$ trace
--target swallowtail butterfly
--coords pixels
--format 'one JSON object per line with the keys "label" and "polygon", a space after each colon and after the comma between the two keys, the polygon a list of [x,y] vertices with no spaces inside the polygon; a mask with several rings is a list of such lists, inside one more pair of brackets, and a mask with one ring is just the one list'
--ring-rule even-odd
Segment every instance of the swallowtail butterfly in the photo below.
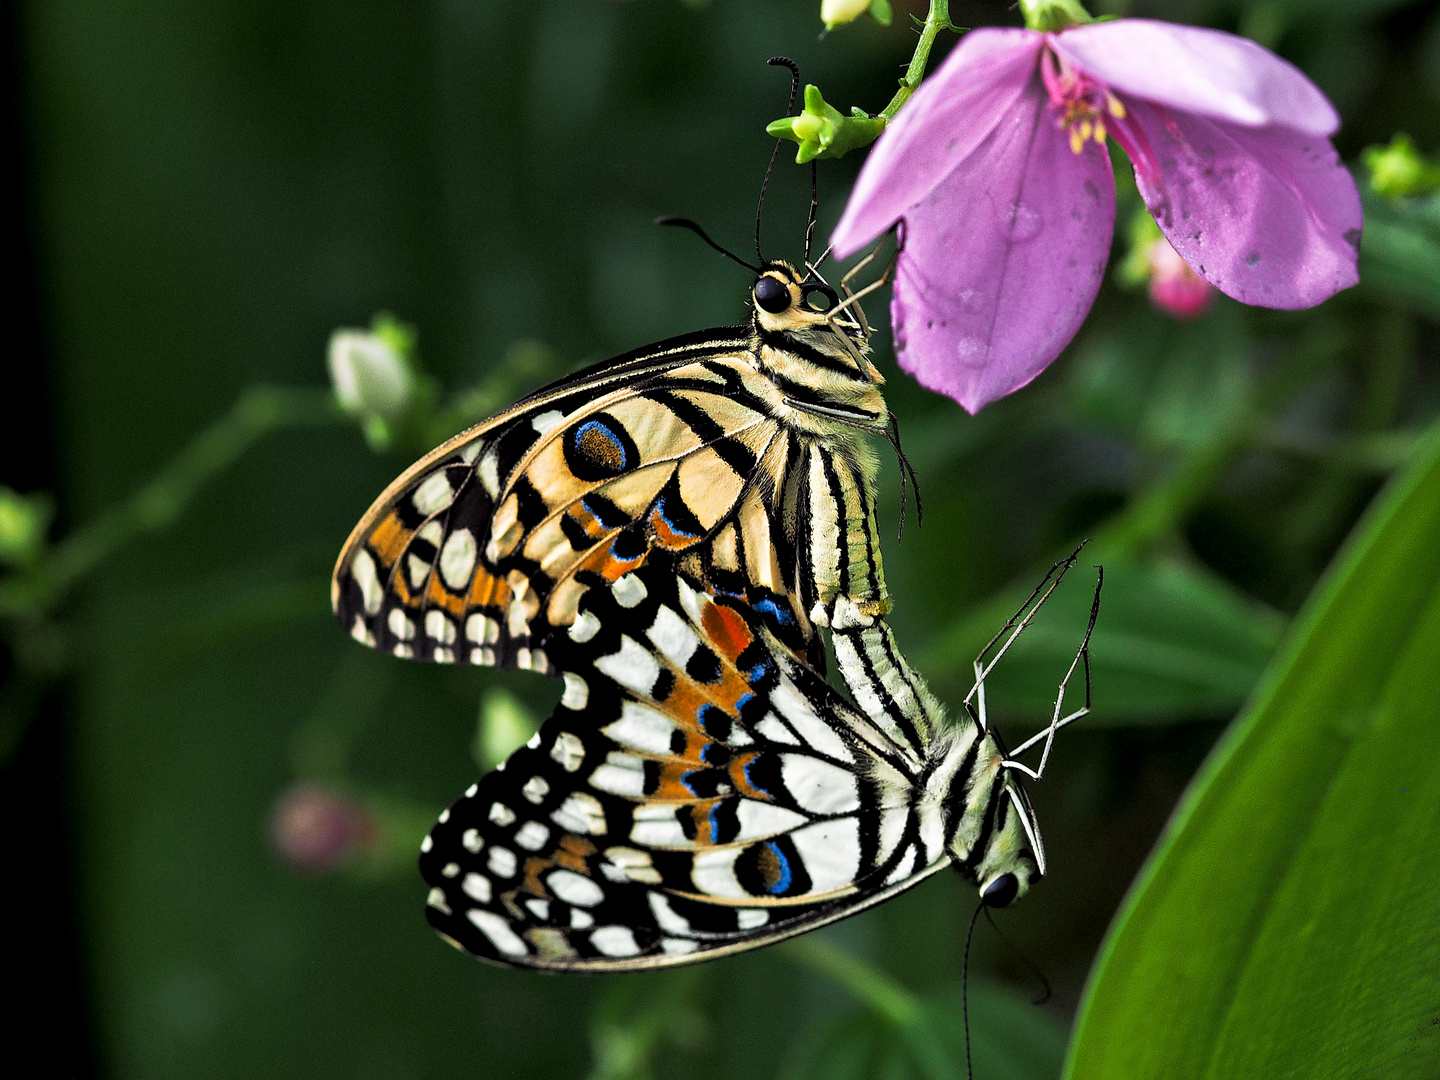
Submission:
{"label": "swallowtail butterfly", "polygon": [[[692,334],[620,356],[557,382],[432,452],[393,483],[356,527],[338,560],[331,597],[340,624],[360,642],[404,658],[528,669],[564,679],[563,699],[537,735],[449,807],[422,846],[430,923],[455,945],[485,960],[522,967],[594,971],[656,967],[726,955],[800,933],[874,905],[952,864],[996,907],[1021,895],[1046,867],[1040,839],[1015,763],[984,719],[984,667],[962,717],[948,717],[900,653],[884,618],[889,608],[874,516],[875,457],[865,438],[889,430],[881,377],[868,358],[869,328],[845,281],[843,304],[812,268],[765,260],[758,268],[748,325]],[[850,700],[824,680],[826,633]],[[1061,718],[1058,704],[1049,733],[1086,710]]]}

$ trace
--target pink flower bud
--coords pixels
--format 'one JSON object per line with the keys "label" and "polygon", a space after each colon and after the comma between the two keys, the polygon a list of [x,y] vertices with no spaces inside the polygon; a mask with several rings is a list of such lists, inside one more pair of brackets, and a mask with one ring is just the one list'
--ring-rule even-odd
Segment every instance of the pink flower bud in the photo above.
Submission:
{"label": "pink flower bud", "polygon": [[1205,313],[1213,303],[1215,288],[1191,268],[1167,240],[1161,238],[1154,243],[1149,252],[1150,273],[1148,290],[1151,301],[1159,309],[1180,320],[1192,320]]}
{"label": "pink flower bud", "polygon": [[376,825],[364,807],[350,797],[316,784],[302,782],[291,786],[277,798],[270,817],[269,830],[273,850],[284,861],[296,869],[312,873],[325,873],[335,870],[375,842],[378,832]]}

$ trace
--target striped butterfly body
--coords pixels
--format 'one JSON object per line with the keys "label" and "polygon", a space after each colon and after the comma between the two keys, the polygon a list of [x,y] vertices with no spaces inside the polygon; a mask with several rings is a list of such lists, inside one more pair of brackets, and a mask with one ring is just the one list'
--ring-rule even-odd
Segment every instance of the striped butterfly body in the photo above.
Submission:
{"label": "striped butterfly body", "polygon": [[[761,266],[749,325],[676,338],[576,373],[440,447],[395,481],[357,526],[338,560],[331,597],[340,624],[359,641],[402,657],[533,670],[564,678],[563,700],[534,739],[447,809],[421,849],[432,925],[460,948],[489,961],[548,969],[611,970],[687,962],[750,948],[811,929],[874,904],[953,863],[992,904],[1009,903],[1045,868],[1029,804],[982,709],[949,719],[898,651],[884,617],[889,609],[874,518],[874,458],[865,438],[889,427],[863,317],[849,301],[825,314],[806,298],[822,286],[781,261]],[[824,631],[851,701],[824,681]]]}

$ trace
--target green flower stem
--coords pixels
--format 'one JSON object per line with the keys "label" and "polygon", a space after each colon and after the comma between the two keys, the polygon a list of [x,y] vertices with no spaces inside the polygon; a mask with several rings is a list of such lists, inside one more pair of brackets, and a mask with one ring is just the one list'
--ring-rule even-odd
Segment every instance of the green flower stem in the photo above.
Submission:
{"label": "green flower stem", "polygon": [[347,424],[351,422],[336,406],[328,390],[258,386],[244,391],[231,411],[199,435],[156,476],[119,505],[80,528],[41,557],[33,566],[0,582],[0,617],[39,618],[53,609],[76,584],[131,539],[171,526],[203,485],[231,466],[259,440],[276,430]]}
{"label": "green flower stem", "polygon": [[799,145],[796,161],[802,165],[818,157],[837,158],[852,150],[867,146],[874,141],[923,80],[930,53],[936,38],[943,29],[956,30],[949,18],[948,0],[931,0],[929,13],[922,27],[920,39],[898,90],[886,108],[878,116],[871,116],[855,107],[847,117],[825,101],[818,87],[811,85],[805,88],[804,107],[799,115],[785,117],[767,124],[767,133],[778,138],[790,139]]}
{"label": "green flower stem", "polygon": [[879,117],[887,121],[891,120],[919,86],[924,78],[931,50],[939,33],[945,30],[958,30],[949,19],[949,0],[930,0],[929,10],[921,31],[920,39],[898,90],[888,105],[880,112]]}

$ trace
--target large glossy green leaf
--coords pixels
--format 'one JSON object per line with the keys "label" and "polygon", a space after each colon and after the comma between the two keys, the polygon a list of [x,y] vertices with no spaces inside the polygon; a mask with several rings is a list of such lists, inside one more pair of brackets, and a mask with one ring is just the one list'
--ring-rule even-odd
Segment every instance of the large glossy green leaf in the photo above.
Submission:
{"label": "large glossy green leaf", "polygon": [[1433,1078],[1440,1075],[1440,592],[1440,430],[1435,430],[1413,466],[1382,495],[1323,580],[1250,705],[1202,769],[1116,921],[1092,976],[1068,1062],[1068,1080],[1319,1077]]}

